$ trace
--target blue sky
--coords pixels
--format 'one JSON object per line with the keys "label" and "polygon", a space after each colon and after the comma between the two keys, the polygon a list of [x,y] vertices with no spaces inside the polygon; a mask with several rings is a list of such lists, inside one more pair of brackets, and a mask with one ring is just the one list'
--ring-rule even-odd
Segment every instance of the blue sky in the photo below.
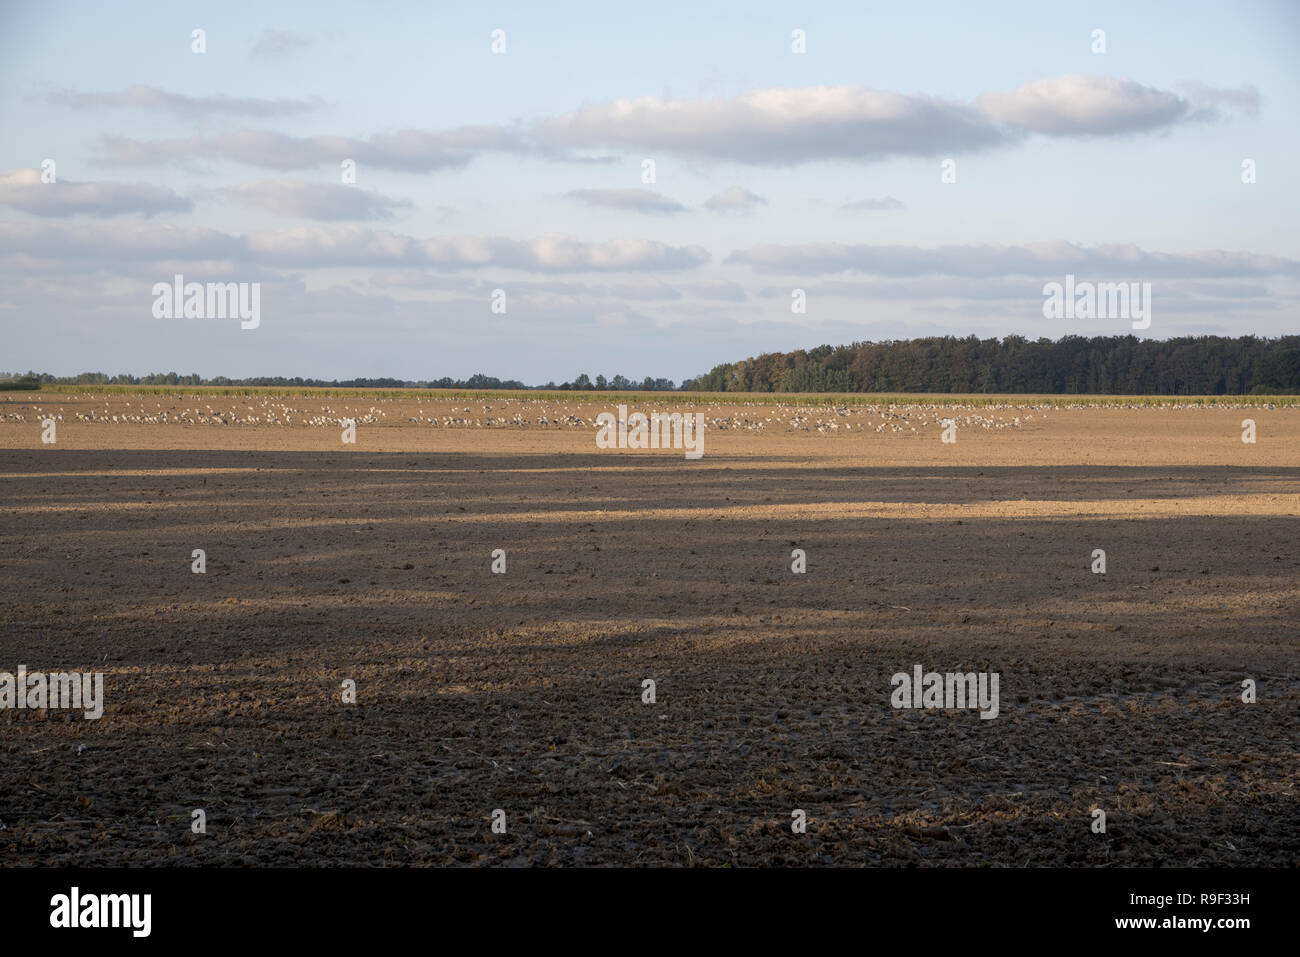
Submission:
{"label": "blue sky", "polygon": [[[760,351],[925,335],[1127,334],[1125,319],[1044,320],[1042,286],[1073,271],[1081,281],[1153,283],[1152,335],[1297,333],[1299,6],[1285,3],[1209,4],[646,4],[52,4],[0,5],[0,323],[7,369],[248,375],[463,377],[477,371],[538,383],[589,373],[686,377]],[[261,324],[153,317],[151,287],[179,272],[196,282],[261,282]],[[339,161],[356,152],[356,185],[341,184]],[[807,312],[791,313],[791,290],[806,291]],[[40,182],[42,160],[56,160],[56,182]],[[192,29],[206,31],[206,53],[191,52]],[[1242,160],[1256,161],[1257,183],[1242,183]],[[505,290],[506,313],[490,311],[493,289]],[[792,53],[792,30],[806,31],[806,53]],[[955,161],[956,183],[941,182],[942,160]],[[492,53],[492,30],[505,31],[506,53]],[[1105,30],[1106,53],[1092,52],[1094,29]],[[655,182],[642,182],[644,160],[655,161]]]}

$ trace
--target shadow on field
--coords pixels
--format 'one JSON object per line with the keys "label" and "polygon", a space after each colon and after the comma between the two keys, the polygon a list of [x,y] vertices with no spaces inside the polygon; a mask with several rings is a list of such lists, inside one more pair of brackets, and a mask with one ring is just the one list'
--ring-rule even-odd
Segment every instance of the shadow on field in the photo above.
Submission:
{"label": "shadow on field", "polygon": [[[1293,586],[1263,599],[1253,589],[1294,585],[1300,565],[1300,517],[1269,513],[1270,494],[1295,490],[1300,470],[1269,468],[985,468],[869,469],[720,468],[649,457],[573,456],[558,470],[553,456],[185,452],[49,452],[10,455],[0,501],[10,517],[2,534],[13,592],[5,612],[15,637],[35,630],[49,642],[76,641],[87,651],[105,629],[128,626],[156,636],[143,660],[166,662],[183,641],[187,660],[216,660],[251,642],[330,642],[381,636],[390,628],[480,633],[559,626],[583,631],[586,640],[661,620],[758,633],[803,628],[869,633],[875,627],[995,629],[1088,641],[1105,632],[1112,643],[1186,641],[1208,631],[1226,646],[1261,647],[1286,639],[1297,613]],[[1127,495],[1149,499],[1195,496],[1224,499],[1216,516],[1076,515],[1081,501],[1122,503]],[[839,515],[836,507],[865,501],[897,506],[879,515]],[[190,573],[194,548],[206,552],[206,574]],[[806,552],[807,574],[790,571],[796,547]],[[1092,574],[1095,548],[1107,553],[1106,574]],[[506,551],[506,574],[491,573],[496,549]],[[982,513],[926,508],[984,504]],[[1014,514],[1023,503],[1036,503],[1042,514]]]}
{"label": "shadow on field", "polygon": [[[8,452],[0,495],[6,588],[0,600],[0,668],[106,671],[105,718],[93,723],[52,712],[0,713],[8,749],[0,782],[0,849],[36,863],[1071,864],[1294,864],[1295,719],[1300,520],[1273,497],[1295,492],[1300,470],[1272,468],[802,468],[769,459],[570,456],[74,451]],[[892,709],[891,674],[924,668],[999,672],[1001,714]],[[1214,515],[1076,514],[1077,503],[1191,497],[1221,500]],[[208,808],[209,836],[189,833],[193,807]],[[791,808],[808,812],[808,834],[792,841]],[[1094,805],[1111,817],[1107,836],[1088,830]],[[1239,701],[1243,676],[1259,681],[1257,705]],[[489,833],[492,809],[507,809],[509,834]],[[341,704],[342,680],[357,682],[358,704]],[[845,508],[863,502],[896,506],[877,515]],[[806,574],[791,573],[793,549],[806,552]],[[1093,550],[1106,550],[1106,574],[1092,573]],[[193,549],[205,550],[206,573],[191,572]],[[657,702],[642,703],[644,679],[657,682]],[[505,551],[506,573],[492,573],[494,549]]]}
{"label": "shadow on field", "polygon": [[[1300,488],[1299,468],[1246,466],[870,467],[800,467],[798,457],[712,455],[693,463],[669,452],[516,455],[440,454],[431,453],[85,450],[6,451],[0,469],[7,474],[0,501],[9,507],[46,503],[79,477],[112,479],[93,488],[78,488],[77,501],[110,502],[114,494],[155,491],[211,493],[211,487],[239,488],[261,503],[314,479],[327,480],[326,494],[337,495],[382,486],[393,493],[412,492],[423,500],[435,495],[472,497],[486,490],[481,475],[488,474],[552,492],[605,490],[602,496],[587,496],[601,507],[638,507],[650,500],[659,506],[727,507],[738,502],[824,504],[868,501],[945,504],[1019,499],[1032,486],[1040,497],[1064,501],[1075,499],[1177,498],[1196,488],[1199,495],[1230,496],[1255,494],[1267,487]],[[201,486],[186,476],[113,474],[137,470],[238,470],[238,475],[212,477]],[[614,485],[629,482],[634,489],[620,493]],[[670,500],[649,499],[672,491]]]}

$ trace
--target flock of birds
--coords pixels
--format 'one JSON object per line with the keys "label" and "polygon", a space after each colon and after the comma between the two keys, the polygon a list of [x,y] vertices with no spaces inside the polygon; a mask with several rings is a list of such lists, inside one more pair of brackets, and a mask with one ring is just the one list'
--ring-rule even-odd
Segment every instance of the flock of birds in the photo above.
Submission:
{"label": "flock of birds", "polygon": [[[356,425],[394,424],[453,429],[525,428],[595,430],[600,412],[616,412],[619,404],[628,405],[631,411],[704,411],[706,428],[720,430],[836,433],[921,433],[940,428],[951,418],[960,427],[994,431],[1018,428],[1052,410],[1077,407],[1069,404],[1012,403],[981,406],[904,404],[803,405],[757,400],[751,403],[690,403],[668,394],[660,401],[633,402],[616,395],[604,401],[586,397],[563,403],[505,396],[467,406],[459,403],[385,399],[366,408],[323,404],[313,409],[296,408],[279,397],[265,397],[255,405],[244,401],[223,407],[201,402],[193,405],[164,404],[182,396],[166,396],[150,405],[140,397],[114,405],[94,396],[92,406],[69,402],[67,414],[75,421],[106,424],[212,426],[258,426],[342,428],[350,421]],[[47,418],[65,421],[65,407],[22,406],[0,410],[0,421],[39,422]],[[1111,408],[1150,408],[1146,405],[1118,403]],[[1172,402],[1163,408],[1192,407]]]}
{"label": "flock of birds", "polygon": [[[164,409],[159,402],[155,411],[147,411],[144,401],[138,403],[139,411],[132,411],[132,402],[126,401],[123,408],[116,411],[107,403],[101,408],[71,410],[71,420],[93,423],[133,424],[231,425],[332,426],[347,418],[358,424],[374,424],[387,416],[373,405],[365,412],[351,411],[342,416],[332,409],[322,409],[313,414],[303,410],[292,409],[287,405],[264,400],[259,408],[246,404],[243,409],[216,410],[211,406],[182,408],[172,405]],[[36,406],[30,410],[32,420],[38,421],[48,418],[61,422],[65,420],[63,408],[49,410]],[[27,422],[29,416],[23,412],[0,413],[0,419]]]}
{"label": "flock of birds", "polygon": [[[469,405],[386,399],[365,408],[324,404],[310,409],[296,407],[274,396],[253,404],[245,401],[227,405],[202,402],[191,405],[170,403],[170,396],[151,403],[138,397],[121,403],[96,402],[86,407],[76,403],[48,409],[41,405],[0,411],[0,421],[39,422],[47,418],[104,424],[210,426],[264,426],[326,428],[386,424],[458,429],[513,428],[596,430],[601,412],[616,412],[621,396],[604,402],[587,399],[559,404],[552,401],[504,397]],[[690,404],[665,396],[664,400],[630,404],[630,411],[704,411],[706,429],[760,432],[764,431],[912,433],[940,427],[946,419],[954,418],[959,426],[994,430],[1018,428],[1035,417],[1024,405],[970,407],[884,404],[878,405],[804,406],[779,402],[736,404]],[[1040,415],[1047,407],[1035,407]]]}

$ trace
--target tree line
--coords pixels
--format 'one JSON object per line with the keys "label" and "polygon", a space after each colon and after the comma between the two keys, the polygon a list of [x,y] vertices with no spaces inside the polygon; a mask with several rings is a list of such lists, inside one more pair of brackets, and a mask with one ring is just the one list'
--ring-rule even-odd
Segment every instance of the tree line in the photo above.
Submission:
{"label": "tree line", "polygon": [[1300,335],[1276,338],[1200,336],[1160,340],[1140,339],[1134,336],[1040,338],[1033,341],[1014,335],[1000,339],[950,336],[879,342],[856,342],[851,345],[769,353],[718,366],[685,384],[688,390],[714,392],[893,392],[1165,395],[1300,394]]}
{"label": "tree line", "polygon": [[532,386],[479,373],[466,379],[404,380],[393,378],[320,379],[295,377],[205,378],[168,372],[141,376],[92,372],[64,378],[46,374],[0,375],[0,389],[35,388],[42,384],[193,385],[331,388],[605,391],[812,392],[1183,395],[1300,394],[1300,334],[1278,338],[1205,336],[1155,340],[1132,336],[1040,338],[1035,340],[1013,335],[1002,338],[940,337],[872,342],[772,353],[723,364],[678,386],[672,379],[647,377],[639,381],[619,375],[589,377],[585,372],[571,381]]}
{"label": "tree line", "polygon": [[0,390],[37,389],[42,384],[79,385],[163,385],[289,387],[321,388],[509,390],[652,391],[673,391],[678,388],[672,379],[647,377],[639,382],[617,374],[610,379],[598,374],[594,381],[585,373],[558,385],[552,381],[540,386],[529,386],[518,380],[505,380],[479,373],[465,379],[441,378],[433,380],[403,380],[395,378],[360,378],[339,380],[293,377],[202,378],[199,374],[156,373],[140,376],[127,373],[110,376],[99,371],[61,377],[30,371],[24,374],[0,373]]}

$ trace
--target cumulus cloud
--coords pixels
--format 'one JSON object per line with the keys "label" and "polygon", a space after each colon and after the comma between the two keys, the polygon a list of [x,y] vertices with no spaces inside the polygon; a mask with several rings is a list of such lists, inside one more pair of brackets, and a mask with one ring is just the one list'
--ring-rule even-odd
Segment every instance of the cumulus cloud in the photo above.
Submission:
{"label": "cumulus cloud", "polygon": [[904,204],[895,198],[889,196],[881,198],[870,198],[848,203],[842,206],[843,210],[856,212],[865,211],[878,211],[898,209],[904,208]]}
{"label": "cumulus cloud", "polygon": [[[655,278],[630,277],[625,279],[587,282],[564,279],[532,279],[512,280],[509,287],[512,299],[526,298],[532,304],[543,302],[576,304],[601,299],[643,302],[680,302],[687,299],[694,303],[706,300],[717,302],[746,302],[749,297],[743,286],[730,280],[703,280],[666,282]],[[452,278],[425,270],[407,269],[391,269],[373,275],[367,282],[373,288],[432,291],[453,291],[463,295],[468,287],[477,295],[487,296],[499,283],[495,280],[478,280],[467,287],[462,277]]]}
{"label": "cumulus cloud", "polygon": [[716,194],[705,201],[704,206],[713,212],[750,214],[756,211],[759,207],[769,205],[767,200],[739,186],[732,186]]}
{"label": "cumulus cloud", "polygon": [[505,150],[523,148],[518,137],[501,126],[466,126],[439,132],[408,130],[361,139],[335,136],[300,137],[271,131],[247,130],[204,136],[151,140],[140,140],[119,136],[102,136],[98,142],[103,163],[125,166],[192,165],[194,161],[218,159],[279,171],[298,170],[326,164],[338,164],[347,159],[378,168],[410,172],[427,172],[438,169],[464,166],[484,149]]}
{"label": "cumulus cloud", "polygon": [[165,112],[186,119],[197,119],[210,116],[240,116],[266,118],[306,113],[320,108],[324,103],[320,98],[294,99],[237,98],[222,94],[207,96],[191,96],[169,92],[157,87],[140,84],[135,84],[121,91],[90,92],[80,93],[66,90],[50,94],[45,97],[48,102],[76,109],[131,108]]}
{"label": "cumulus cloud", "polygon": [[50,261],[112,263],[173,258],[186,260],[239,258],[245,250],[240,239],[206,227],[184,227],[166,224],[124,222],[110,227],[105,224],[0,222],[0,255],[22,254]]}
{"label": "cumulus cloud", "polygon": [[1084,278],[1128,277],[1134,279],[1175,278],[1221,278],[1274,275],[1300,276],[1300,261],[1256,253],[1214,250],[1180,253],[1149,252],[1132,245],[1084,246],[1061,240],[1017,245],[987,244],[953,245],[931,248],[896,245],[859,245],[836,243],[814,243],[798,245],[760,245],[731,253],[726,261],[768,272],[827,274],[847,272],[883,276],[911,276],[928,275],[978,277],[1017,276],[1059,276],[1069,272]]}
{"label": "cumulus cloud", "polygon": [[407,265],[446,269],[461,269],[489,267],[552,272],[635,270],[674,270],[694,267],[709,261],[709,254],[699,246],[677,247],[654,241],[621,239],[590,243],[560,235],[548,235],[527,241],[496,237],[455,237],[419,239],[390,232],[350,227],[331,231],[313,229],[251,234],[246,239],[250,256],[267,262],[290,266],[371,265]]}
{"label": "cumulus cloud", "polygon": [[870,159],[893,155],[933,155],[946,150],[980,148],[1000,143],[1005,135],[973,106],[926,96],[891,93],[858,86],[757,89],[731,98],[685,99],[646,97],[586,105],[574,112],[538,121],[532,133],[539,142],[565,149],[602,147],[662,149],[701,157],[771,165],[787,165],[821,159]]}
{"label": "cumulus cloud", "polygon": [[[421,172],[464,165],[484,151],[515,152],[545,159],[607,163],[614,157],[587,155],[590,149],[652,150],[757,165],[788,166],[821,160],[870,161],[896,156],[939,156],[1010,145],[1033,133],[1049,136],[1098,136],[1157,130],[1231,109],[1251,112],[1258,108],[1258,93],[1251,87],[1223,91],[1189,84],[1189,98],[1118,77],[1068,75],[1035,80],[1010,91],[985,93],[970,102],[849,85],[758,89],[734,96],[693,99],[645,97],[585,105],[576,111],[521,125],[482,124],[446,130],[410,129],[363,138],[323,135],[299,137],[272,131],[245,130],[219,135],[151,140],[106,135],[99,142],[106,162],[124,165],[195,164],[198,160],[223,159],[274,170],[300,169],[348,158],[386,169]],[[78,106],[107,105],[153,106],[191,117],[215,113],[272,116],[315,108],[319,101],[187,97],[139,85],[121,93],[55,95],[59,101]]]}
{"label": "cumulus cloud", "polygon": [[1012,91],[981,94],[976,100],[976,106],[993,121],[1028,131],[1052,136],[1113,134],[1150,130],[1169,125],[1183,118],[1190,111],[1188,102],[1172,92],[1157,90],[1123,78],[1076,74],[1041,79],[1027,83]]}
{"label": "cumulus cloud", "polygon": [[673,213],[686,211],[686,207],[654,191],[637,188],[623,189],[585,189],[570,191],[564,195],[569,198],[592,206],[627,210],[644,213]]}
{"label": "cumulus cloud", "polygon": [[1251,87],[1222,91],[1187,83],[1190,99],[1124,78],[1074,74],[1036,80],[1009,91],[984,93],[969,103],[918,94],[905,94],[852,85],[759,89],[728,98],[684,99],[645,97],[589,104],[576,111],[539,121],[531,131],[538,142],[569,150],[597,147],[653,149],[754,164],[786,165],[825,159],[871,160],[892,156],[930,156],[1011,144],[1027,133],[1055,136],[1115,135],[1153,130],[1204,117],[1207,108],[1255,112],[1259,94]]}
{"label": "cumulus cloud", "polygon": [[84,215],[106,218],[120,215],[139,214],[147,217],[162,213],[186,212],[193,208],[192,201],[168,188],[146,184],[131,184],[111,182],[77,182],[62,180],[43,184],[39,170],[27,168],[0,172],[0,204],[42,217],[61,217]]}
{"label": "cumulus cloud", "polygon": [[311,42],[307,37],[289,31],[273,29],[265,29],[253,47],[250,55],[255,58],[278,59],[288,55],[300,49],[310,46]]}
{"label": "cumulus cloud", "polygon": [[1252,116],[1258,113],[1261,103],[1261,96],[1254,86],[1246,85],[1236,88],[1213,88],[1195,81],[1183,81],[1180,85],[1187,93],[1188,100],[1197,110],[1199,114],[1209,117],[1216,117],[1224,112],[1241,112]]}
{"label": "cumulus cloud", "polygon": [[351,185],[314,183],[286,180],[266,180],[241,184],[221,191],[222,195],[242,205],[260,208],[280,215],[326,221],[384,221],[392,219],[396,210],[412,206],[408,200],[395,199]]}
{"label": "cumulus cloud", "polygon": [[[820,297],[836,297],[852,301],[905,301],[914,303],[942,300],[991,301],[1023,301],[1041,296],[1041,281],[1028,279],[935,277],[928,276],[923,278],[852,280],[828,279],[819,281],[808,291]],[[791,289],[787,286],[765,286],[755,292],[756,296],[763,299],[772,299],[788,303]]]}
{"label": "cumulus cloud", "polygon": [[397,267],[454,270],[489,268],[544,272],[668,271],[690,269],[711,261],[708,252],[699,246],[673,246],[656,241],[624,239],[588,243],[563,235],[546,235],[530,240],[474,236],[421,238],[359,226],[313,227],[232,235],[208,228],[129,223],[120,225],[0,223],[0,255],[23,255],[36,259],[109,263],[148,260],[234,260],[258,266],[295,268],[368,267]]}

